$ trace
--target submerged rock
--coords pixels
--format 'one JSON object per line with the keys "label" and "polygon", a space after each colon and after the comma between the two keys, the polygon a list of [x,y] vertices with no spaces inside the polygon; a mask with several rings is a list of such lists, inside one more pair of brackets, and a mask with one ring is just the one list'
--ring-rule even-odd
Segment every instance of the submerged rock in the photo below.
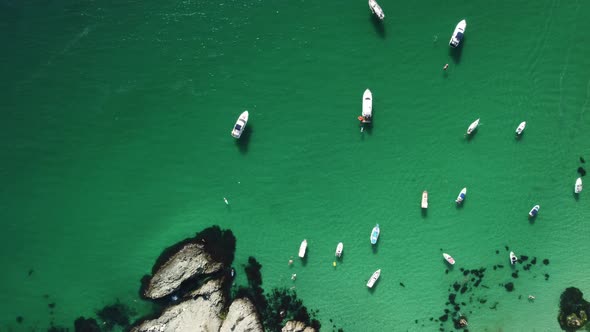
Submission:
{"label": "submerged rock", "polygon": [[85,319],[84,317],[80,317],[75,320],[74,325],[74,331],[77,332],[101,332],[101,330],[96,320],[91,318]]}
{"label": "submerged rock", "polygon": [[512,292],[514,289],[514,284],[511,282],[507,283],[504,286],[508,292]]}

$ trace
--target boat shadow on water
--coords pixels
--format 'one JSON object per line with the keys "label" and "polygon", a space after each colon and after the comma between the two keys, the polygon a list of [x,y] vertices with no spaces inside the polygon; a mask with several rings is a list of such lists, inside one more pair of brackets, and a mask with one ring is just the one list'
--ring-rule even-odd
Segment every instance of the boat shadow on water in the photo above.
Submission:
{"label": "boat shadow on water", "polygon": [[252,125],[248,125],[244,130],[240,138],[235,140],[235,143],[238,148],[242,154],[246,154],[248,152],[249,142],[250,139],[253,131],[253,127]]}
{"label": "boat shadow on water", "polygon": [[379,241],[375,244],[371,244],[372,248],[373,254],[377,254],[378,253],[378,249]]}
{"label": "boat shadow on water", "polygon": [[463,49],[465,45],[467,38],[464,36],[459,47],[455,48],[451,47],[449,47],[449,54],[455,64],[457,65],[460,63],[462,55]]}
{"label": "boat shadow on water", "polygon": [[421,208],[421,214],[423,218],[426,218],[428,213],[427,214],[427,209],[423,208]]}
{"label": "boat shadow on water", "polygon": [[532,217],[530,216],[528,217],[529,221],[529,222],[532,226],[533,223],[534,225],[537,218],[537,215],[536,215]]}
{"label": "boat shadow on water", "polygon": [[[370,135],[372,134],[373,124],[371,123],[361,123],[360,125],[361,129],[361,133],[367,133],[365,134]],[[364,135],[360,136],[363,138],[364,138]]]}
{"label": "boat shadow on water", "polygon": [[577,201],[579,201],[579,198],[580,194],[578,193],[573,192],[574,199]]}
{"label": "boat shadow on water", "polygon": [[[376,288],[378,285],[380,281],[380,278],[376,280],[373,286],[374,287],[368,288],[369,293],[372,294],[375,292]],[[368,283],[368,280],[367,281]]]}
{"label": "boat shadow on water", "polygon": [[385,27],[383,21],[378,18],[377,17],[376,15],[372,14],[370,14],[370,19],[377,33],[381,38],[385,39],[386,35]]}
{"label": "boat shadow on water", "polygon": [[478,128],[474,129],[471,133],[472,134],[465,134],[465,138],[467,142],[471,142],[477,134],[478,130]]}

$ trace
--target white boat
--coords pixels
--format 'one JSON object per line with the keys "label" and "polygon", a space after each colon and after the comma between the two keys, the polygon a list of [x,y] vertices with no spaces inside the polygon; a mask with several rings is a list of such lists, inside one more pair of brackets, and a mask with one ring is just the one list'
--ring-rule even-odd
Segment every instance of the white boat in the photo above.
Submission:
{"label": "white boat", "polygon": [[461,20],[457,25],[450,40],[449,45],[454,48],[458,47],[463,39],[466,27],[466,20]]}
{"label": "white boat", "polygon": [[343,250],[343,243],[341,242],[339,243],[338,243],[335,254],[336,257],[341,257]]}
{"label": "white boat", "polygon": [[515,253],[511,251],[509,255],[510,259],[510,263],[513,264],[515,264],[517,262],[518,258],[515,254]]}
{"label": "white boat", "polygon": [[516,129],[516,135],[521,135],[524,130],[526,126],[526,121],[524,121],[519,124],[519,125]]}
{"label": "white boat", "polygon": [[359,116],[359,120],[363,123],[371,123],[372,121],[372,94],[370,90],[368,89],[367,88],[363,94],[362,109],[362,113],[360,118]]}
{"label": "white boat", "polygon": [[574,192],[577,194],[581,192],[583,188],[582,181],[581,177],[580,177],[578,178],[577,178],[575,183]]}
{"label": "white boat", "polygon": [[469,135],[478,127],[480,119],[479,118],[472,123],[471,123],[467,130],[467,135]]}
{"label": "white boat", "polygon": [[371,244],[376,244],[379,236],[380,234],[380,229],[379,224],[376,224],[376,225],[372,230],[370,238]]}
{"label": "white boat", "polygon": [[236,122],[232,131],[231,134],[234,138],[240,138],[245,128],[248,121],[249,114],[248,111],[244,111],[239,117]]}
{"label": "white boat", "polygon": [[383,10],[375,0],[368,0],[368,4],[370,8],[372,13],[376,15],[380,20],[383,20],[385,16]]}
{"label": "white boat", "polygon": [[531,217],[535,217],[537,214],[540,208],[540,206],[538,205],[536,205],[530,210],[529,215]]}
{"label": "white boat", "polygon": [[446,253],[443,253],[443,256],[446,261],[450,264],[453,265],[455,264],[455,260],[450,255]]}
{"label": "white boat", "polygon": [[422,209],[427,209],[428,207],[428,192],[425,190],[422,195],[421,206]]}
{"label": "white boat", "polygon": [[381,269],[378,269],[378,270],[374,272],[370,278],[367,283],[367,287],[372,288],[379,277],[381,272]]}
{"label": "white boat", "polygon": [[457,204],[461,204],[465,198],[466,196],[467,189],[465,188],[463,188],[460,192],[458,196],[457,197],[456,202]]}
{"label": "white boat", "polygon": [[305,238],[300,245],[299,254],[298,254],[300,258],[304,258],[306,253],[307,244],[307,240]]}

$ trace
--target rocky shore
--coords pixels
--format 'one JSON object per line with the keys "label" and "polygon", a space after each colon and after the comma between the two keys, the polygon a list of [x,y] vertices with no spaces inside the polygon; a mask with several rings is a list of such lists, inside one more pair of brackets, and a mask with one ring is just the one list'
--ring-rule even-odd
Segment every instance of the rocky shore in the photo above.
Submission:
{"label": "rocky shore", "polygon": [[[233,275],[231,268],[236,241],[231,231],[214,226],[199,233],[194,238],[186,239],[166,249],[158,259],[152,270],[152,275],[143,277],[140,293],[143,298],[162,305],[162,310],[158,313],[135,323],[129,330],[133,332],[181,332],[185,331],[256,332],[273,331],[296,332],[313,332],[317,330],[309,326],[311,320],[306,308],[297,300],[295,295],[285,291],[275,291],[266,296],[261,287],[262,281],[261,266],[252,256],[245,268],[249,285],[240,287],[232,294],[231,287]],[[300,317],[302,321],[289,321],[288,317]],[[285,302],[294,305],[272,305]],[[315,325],[319,326],[319,322],[315,321]]]}

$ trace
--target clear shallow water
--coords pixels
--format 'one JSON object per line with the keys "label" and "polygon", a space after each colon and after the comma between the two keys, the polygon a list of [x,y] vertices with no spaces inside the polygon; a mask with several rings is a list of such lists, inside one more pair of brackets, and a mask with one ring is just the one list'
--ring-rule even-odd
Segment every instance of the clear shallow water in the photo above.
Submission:
{"label": "clear shallow water", "polygon": [[[589,211],[585,191],[576,202],[572,192],[580,155],[588,158],[590,90],[587,2],[571,2],[445,4],[432,1],[423,4],[381,2],[387,17],[382,28],[372,22],[366,3],[278,1],[206,3],[189,1],[175,4],[129,2],[114,5],[88,2],[2,3],[3,45],[2,111],[1,217],[4,278],[1,288],[0,330],[71,324],[79,315],[88,315],[117,298],[141,311],[147,306],[137,301],[139,282],[163,248],[215,223],[233,230],[238,240],[235,265],[244,264],[251,254],[263,264],[264,289],[294,286],[309,308],[320,310],[319,317],[328,331],[332,322],[348,331],[373,330],[432,330],[439,326],[428,319],[442,315],[450,284],[464,279],[458,268],[487,268],[482,287],[472,290],[475,303],[466,305],[472,331],[555,331],[559,293],[572,284],[589,293],[588,264],[579,253],[587,248],[584,224]],[[551,259],[548,267],[539,263],[513,280],[508,269],[492,270],[495,264],[507,264],[506,244],[518,254]],[[360,134],[356,118],[360,113],[362,92],[368,87],[374,94],[375,125],[371,131]],[[236,145],[228,132],[242,109],[249,109],[251,134],[246,145]],[[466,39],[460,57],[451,57],[447,43],[455,23],[467,18]],[[286,264],[304,237],[309,241],[308,264]],[[458,266],[446,275],[440,248],[454,255]],[[481,117],[481,128],[471,141],[463,137],[468,124]],[[376,252],[369,245],[369,233],[376,222],[382,231]],[[375,269],[382,268],[381,279],[372,293],[364,285]],[[423,189],[430,191],[428,215],[423,217],[418,206]],[[461,187],[469,188],[464,208],[457,209],[453,202]],[[344,261],[332,267],[335,245],[344,241]],[[531,225],[525,216],[534,203],[542,205],[538,219]],[[525,119],[528,125],[522,140],[514,140],[514,128]],[[509,294],[498,284],[514,281],[515,291]],[[537,298],[534,304],[517,298],[533,293]],[[22,326],[15,323],[18,315],[25,317]]]}

